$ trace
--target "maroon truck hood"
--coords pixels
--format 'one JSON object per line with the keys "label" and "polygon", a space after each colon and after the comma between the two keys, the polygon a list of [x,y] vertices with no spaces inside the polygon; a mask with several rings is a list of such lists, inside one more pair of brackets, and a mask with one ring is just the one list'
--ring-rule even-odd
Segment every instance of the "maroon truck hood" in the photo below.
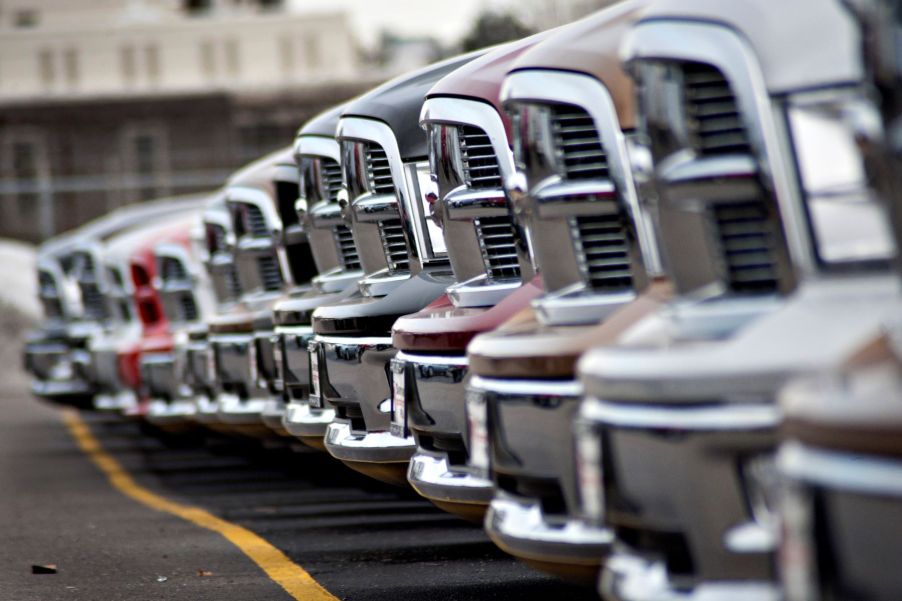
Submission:
{"label": "maroon truck hood", "polygon": [[471,339],[479,334],[496,328],[522,310],[529,308],[531,301],[543,293],[541,282],[536,277],[531,282],[520,287],[494,306],[482,308],[456,308],[446,294],[421,311],[410,315],[403,316],[396,321],[392,330],[393,346],[402,351],[415,352],[446,352],[463,353]]}

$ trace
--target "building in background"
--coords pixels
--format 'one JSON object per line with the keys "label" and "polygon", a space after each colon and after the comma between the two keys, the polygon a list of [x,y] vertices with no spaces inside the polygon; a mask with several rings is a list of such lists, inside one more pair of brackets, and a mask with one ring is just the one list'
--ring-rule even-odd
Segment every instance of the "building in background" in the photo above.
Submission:
{"label": "building in background", "polygon": [[231,169],[291,141],[296,128],[311,115],[370,86],[359,63],[355,41],[344,13],[307,14],[288,10],[279,0],[0,0],[0,235],[39,241],[121,205],[146,199],[213,188],[221,184]]}

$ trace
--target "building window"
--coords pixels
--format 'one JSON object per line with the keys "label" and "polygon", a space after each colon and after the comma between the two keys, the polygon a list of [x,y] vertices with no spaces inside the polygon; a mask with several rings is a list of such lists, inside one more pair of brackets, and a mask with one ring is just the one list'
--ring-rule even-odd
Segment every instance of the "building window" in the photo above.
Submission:
{"label": "building window", "polygon": [[80,71],[80,67],[78,51],[74,47],[66,50],[63,56],[64,70],[67,84],[69,88],[75,88],[79,86]]}
{"label": "building window", "polygon": [[158,45],[151,45],[145,46],[145,63],[149,83],[153,86],[157,86],[160,81],[161,70],[160,65],[160,54]]}
{"label": "building window", "polygon": [[124,175],[123,180],[126,184],[126,196],[133,200],[147,200],[168,194],[168,152],[166,131],[162,126],[140,126],[127,128],[123,136],[123,160]]}
{"label": "building window", "polygon": [[207,13],[212,7],[212,0],[183,0],[183,7],[186,12],[191,15],[197,15]]}
{"label": "building window", "polygon": [[15,12],[13,18],[13,25],[17,28],[28,28],[37,27],[39,20],[39,15],[37,11],[32,9],[20,9]]}
{"label": "building window", "polygon": [[42,85],[45,89],[49,89],[54,86],[56,76],[54,58],[53,52],[49,49],[41,49],[38,54],[39,70]]}
{"label": "building window", "polygon": [[[3,135],[3,176],[11,181],[12,187],[9,208],[3,212],[6,222],[15,224],[15,230],[21,235],[33,236],[39,238],[52,235],[53,223],[52,208],[52,191],[50,187],[50,175],[44,138],[39,131],[6,131]],[[48,204],[41,210],[41,200],[46,200]]]}
{"label": "building window", "polygon": [[308,71],[314,71],[318,70],[321,63],[319,36],[314,34],[312,34],[305,37],[304,42],[306,67]]}
{"label": "building window", "polygon": [[279,40],[279,50],[282,72],[287,75],[293,74],[295,70],[295,60],[293,38],[289,35],[284,35]]}
{"label": "building window", "polygon": [[136,57],[135,48],[132,46],[125,46],[120,49],[120,63],[122,78],[125,86],[130,87],[135,84],[136,76]]}
{"label": "building window", "polygon": [[216,80],[216,63],[215,50],[211,41],[203,41],[200,46],[200,57],[201,67],[204,77],[209,81]]}
{"label": "building window", "polygon": [[240,48],[238,40],[234,39],[230,39],[225,42],[225,50],[226,68],[229,75],[233,78],[237,78],[240,74],[240,70],[241,66],[240,61]]}

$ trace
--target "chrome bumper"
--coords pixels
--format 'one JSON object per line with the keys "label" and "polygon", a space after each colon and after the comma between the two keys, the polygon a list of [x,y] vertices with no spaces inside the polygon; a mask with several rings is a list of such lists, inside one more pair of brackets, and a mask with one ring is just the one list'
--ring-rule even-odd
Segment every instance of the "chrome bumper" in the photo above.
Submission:
{"label": "chrome bumper", "polygon": [[187,424],[196,420],[197,407],[193,400],[185,399],[181,399],[166,401],[155,399],[150,402],[145,417],[147,421],[153,424],[162,426],[180,424]]}
{"label": "chrome bumper", "polygon": [[689,590],[682,589],[669,580],[667,569],[662,562],[649,561],[633,556],[615,553],[606,562],[599,584],[599,591],[606,600],[618,601],[779,601],[781,596],[775,584],[767,581],[744,580],[724,581],[708,581]]}
{"label": "chrome bumper", "polygon": [[[581,385],[574,381],[520,380],[493,379],[472,376],[468,386],[468,406],[485,405],[485,426],[488,436],[488,469],[497,490],[486,518],[486,531],[497,545],[517,556],[565,565],[598,565],[609,552],[613,535],[610,530],[590,525],[582,519],[577,487],[572,426],[582,392]],[[552,514],[543,509],[543,501],[550,499],[561,508]]]}
{"label": "chrome bumper", "polygon": [[315,342],[320,370],[319,393],[324,401],[335,408],[336,416],[325,432],[325,445],[329,453],[338,459],[366,463],[390,463],[407,462],[416,448],[411,439],[395,437],[390,432],[391,386],[388,375],[390,362],[396,352],[389,337],[373,337],[365,338],[316,336]]}
{"label": "chrome bumper", "polygon": [[[410,461],[407,479],[419,494],[433,501],[485,505],[491,501],[493,490],[492,482],[478,475],[467,465],[468,455],[466,438],[465,380],[468,368],[467,356],[448,356],[440,357],[399,352],[392,361],[392,372],[395,378],[404,377],[404,386],[394,385],[392,420],[392,432],[405,437],[409,431],[418,445]],[[399,413],[399,404],[404,407]]]}
{"label": "chrome bumper", "polygon": [[350,421],[336,417],[328,426],[325,436],[325,445],[328,452],[338,460],[363,463],[408,463],[415,447],[409,439],[399,438],[387,431],[373,432],[353,432]]}
{"label": "chrome bumper", "polygon": [[[649,542],[640,550],[619,545],[616,562],[609,562],[604,569],[605,594],[625,600],[662,599],[703,599],[724,587],[736,592],[769,590],[777,538],[773,516],[776,502],[768,485],[754,474],[771,465],[780,411],[772,404],[729,404],[693,406],[668,406],[606,402],[590,397],[583,403],[578,429],[580,450],[594,445],[604,449],[604,468],[599,465],[600,479],[589,474],[582,475],[581,482],[602,481],[603,485],[588,498],[603,496],[603,502],[591,503],[597,509],[603,503],[606,521],[625,535],[646,533],[652,542],[659,533],[669,533],[671,542],[679,538],[681,544]],[[693,567],[686,574],[657,574],[667,553],[680,553],[679,560]],[[663,591],[660,597],[635,596],[652,582]],[[670,591],[670,579],[680,577],[679,586]],[[624,574],[612,573],[623,566]]]}
{"label": "chrome bumper", "polygon": [[66,345],[48,344],[41,344],[30,347],[29,353],[45,353],[40,359],[34,358],[36,367],[33,371],[36,375],[31,385],[31,390],[34,395],[50,399],[88,395],[93,394],[95,388],[89,381],[87,376],[90,371],[91,357],[87,351],[80,349],[69,349]]}
{"label": "chrome bumper", "polygon": [[114,393],[99,393],[94,396],[94,406],[95,410],[106,412],[124,413],[134,409],[138,403],[137,397],[134,391],[129,389],[125,389]]}
{"label": "chrome bumper", "polygon": [[[827,598],[836,595],[836,591],[853,590],[864,598],[883,599],[902,599],[902,582],[895,562],[886,560],[902,555],[902,459],[823,449],[792,442],[782,444],[778,454],[778,467],[785,479],[781,511],[784,537],[781,543],[781,577],[787,601]],[[829,548],[818,548],[817,541],[830,540]],[[820,560],[829,557],[824,565]]]}
{"label": "chrome bumper", "polygon": [[485,521],[486,532],[497,546],[516,557],[563,564],[594,566],[609,554],[614,537],[610,530],[591,526],[580,521],[571,519],[564,522],[552,522],[544,513],[538,500],[518,498],[499,491],[491,502]]}
{"label": "chrome bumper", "polygon": [[311,407],[307,400],[289,402],[285,410],[283,421],[283,426],[291,435],[303,438],[323,438],[329,425],[335,417],[335,410],[331,408],[319,408]]}

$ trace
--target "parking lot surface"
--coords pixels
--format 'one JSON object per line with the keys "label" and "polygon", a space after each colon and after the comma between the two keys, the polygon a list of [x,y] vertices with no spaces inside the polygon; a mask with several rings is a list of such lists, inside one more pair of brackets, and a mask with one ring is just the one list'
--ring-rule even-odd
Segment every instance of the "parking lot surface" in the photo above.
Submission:
{"label": "parking lot surface", "polygon": [[[286,447],[265,449],[256,443],[200,434],[175,438],[145,431],[141,425],[112,416],[81,414],[94,437],[139,485],[175,502],[196,506],[261,536],[308,572],[336,598],[351,600],[385,600],[547,599],[549,595],[565,595],[572,601],[595,598],[591,590],[571,586],[526,567],[497,550],[478,527],[441,512],[411,492],[381,484],[353,472],[319,452],[297,453]],[[218,534],[136,502],[116,490],[76,444],[57,410],[20,394],[2,401],[7,413],[0,425],[0,599],[17,601],[71,599],[114,601],[121,599],[249,600],[293,598],[235,546]],[[55,565],[56,574],[32,574],[32,566]]]}

